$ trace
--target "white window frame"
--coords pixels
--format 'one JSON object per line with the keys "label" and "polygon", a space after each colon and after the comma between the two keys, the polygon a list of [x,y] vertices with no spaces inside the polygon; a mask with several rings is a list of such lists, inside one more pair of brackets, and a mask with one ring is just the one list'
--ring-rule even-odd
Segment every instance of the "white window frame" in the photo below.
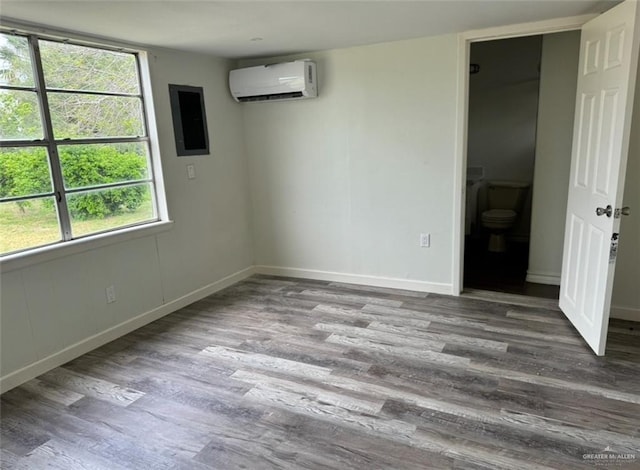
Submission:
{"label": "white window frame", "polygon": [[[151,83],[149,54],[146,50],[120,43],[100,41],[72,33],[41,29],[36,30],[16,23],[5,22],[0,28],[0,32],[27,37],[30,44],[31,59],[34,70],[35,89],[41,109],[44,138],[34,145],[47,148],[51,165],[53,190],[58,200],[58,220],[63,240],[49,244],[0,255],[1,272],[5,272],[61,257],[140,237],[149,236],[170,229],[174,223],[169,219],[162,169]],[[74,143],[111,143],[142,141],[148,143],[149,159],[149,178],[154,189],[154,207],[156,217],[152,220],[77,237],[72,237],[69,217],[56,146],[67,142],[53,139],[42,66],[39,55],[38,40],[65,42],[71,44],[133,54],[136,58],[140,91],[146,136],[137,138],[73,139]],[[35,142],[28,140],[5,141],[3,147],[33,147]]]}

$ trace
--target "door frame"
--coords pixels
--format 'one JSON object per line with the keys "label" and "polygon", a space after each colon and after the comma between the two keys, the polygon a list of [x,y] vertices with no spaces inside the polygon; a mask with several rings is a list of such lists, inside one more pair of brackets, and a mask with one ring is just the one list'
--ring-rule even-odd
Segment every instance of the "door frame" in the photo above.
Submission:
{"label": "door frame", "polygon": [[465,205],[468,127],[469,81],[470,43],[485,41],[580,30],[583,24],[597,16],[596,14],[578,16],[562,18],[483,29],[467,31],[458,35],[458,47],[457,62],[458,78],[457,82],[456,139],[454,159],[453,203],[454,211],[452,232],[453,236],[452,279],[452,295],[460,295],[464,287],[463,279],[464,274]]}

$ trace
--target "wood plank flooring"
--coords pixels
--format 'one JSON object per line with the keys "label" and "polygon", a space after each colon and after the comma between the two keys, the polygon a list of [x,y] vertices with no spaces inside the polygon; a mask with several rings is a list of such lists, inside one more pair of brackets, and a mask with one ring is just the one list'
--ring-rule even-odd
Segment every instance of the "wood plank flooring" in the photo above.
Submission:
{"label": "wood plank flooring", "polygon": [[516,297],[491,302],[478,293],[455,297],[307,280],[255,276],[140,329],[4,394],[1,398],[1,468],[32,469],[507,469],[640,468],[640,324],[612,320],[606,357],[595,357],[556,308],[530,305]]}

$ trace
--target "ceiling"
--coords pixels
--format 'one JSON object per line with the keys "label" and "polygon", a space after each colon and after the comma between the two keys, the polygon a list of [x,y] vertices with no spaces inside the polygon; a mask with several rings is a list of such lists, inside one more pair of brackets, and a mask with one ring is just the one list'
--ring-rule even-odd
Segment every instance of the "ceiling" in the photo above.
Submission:
{"label": "ceiling", "polygon": [[393,41],[489,27],[601,12],[616,4],[611,0],[456,0],[424,1],[268,1],[160,1],[150,0],[122,1],[118,0],[104,1],[85,0],[63,1],[1,0],[0,12],[3,18],[44,25],[133,43],[206,53],[226,58],[247,58],[306,52]]}

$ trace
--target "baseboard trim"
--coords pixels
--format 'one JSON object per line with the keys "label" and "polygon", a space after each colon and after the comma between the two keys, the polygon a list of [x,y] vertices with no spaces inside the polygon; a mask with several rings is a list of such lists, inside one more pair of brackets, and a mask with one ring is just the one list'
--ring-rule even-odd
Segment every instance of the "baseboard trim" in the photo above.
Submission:
{"label": "baseboard trim", "polygon": [[379,287],[400,289],[448,295],[458,295],[454,293],[452,284],[439,283],[393,278],[345,273],[326,271],[274,266],[256,265],[254,268],[256,274],[260,274],[291,277],[298,278],[305,278],[317,280],[347,283]]}
{"label": "baseboard trim", "polygon": [[178,310],[188,305],[223,289],[254,274],[255,268],[251,266],[198,289],[178,298],[87,338],[51,355],[0,378],[0,393],[3,393],[54,368],[59,366],[105,344],[129,333],[143,326]]}
{"label": "baseboard trim", "polygon": [[559,286],[560,284],[561,277],[559,273],[547,272],[536,272],[528,271],[526,277],[526,282],[542,284],[553,285]]}
{"label": "baseboard trim", "polygon": [[623,307],[619,306],[612,306],[610,310],[610,317],[618,319],[640,322],[640,309],[636,308]]}

